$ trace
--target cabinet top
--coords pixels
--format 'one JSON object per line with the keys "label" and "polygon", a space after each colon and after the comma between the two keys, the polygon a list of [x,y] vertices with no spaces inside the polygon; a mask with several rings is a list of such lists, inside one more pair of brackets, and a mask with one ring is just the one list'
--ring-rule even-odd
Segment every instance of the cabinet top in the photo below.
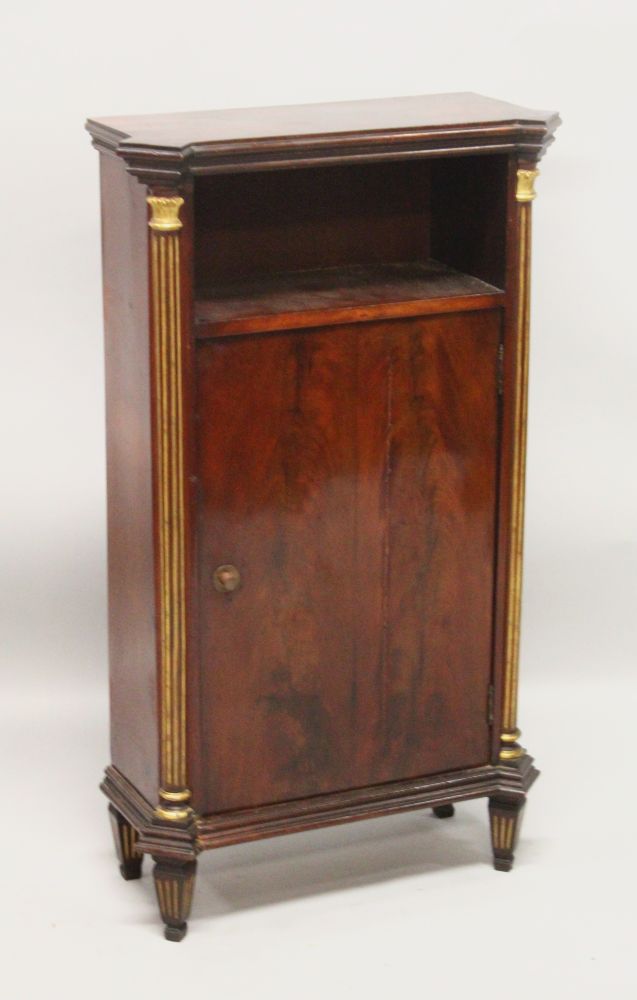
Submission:
{"label": "cabinet top", "polygon": [[89,119],[86,124],[96,148],[116,153],[124,159],[130,172],[151,184],[173,184],[185,175],[349,162],[433,155],[456,155],[474,152],[516,152],[531,163],[542,155],[560,121],[558,113],[534,110],[471,93],[453,93],[410,97],[290,106],[96,118]]}

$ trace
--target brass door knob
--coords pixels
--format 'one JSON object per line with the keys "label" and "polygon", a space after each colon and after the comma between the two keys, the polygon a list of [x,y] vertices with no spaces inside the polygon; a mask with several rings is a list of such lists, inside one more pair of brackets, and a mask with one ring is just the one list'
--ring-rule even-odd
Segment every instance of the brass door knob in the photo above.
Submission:
{"label": "brass door knob", "polygon": [[216,590],[223,593],[227,593],[235,591],[239,587],[241,580],[240,573],[236,567],[232,565],[226,564],[216,568],[213,575],[213,583]]}

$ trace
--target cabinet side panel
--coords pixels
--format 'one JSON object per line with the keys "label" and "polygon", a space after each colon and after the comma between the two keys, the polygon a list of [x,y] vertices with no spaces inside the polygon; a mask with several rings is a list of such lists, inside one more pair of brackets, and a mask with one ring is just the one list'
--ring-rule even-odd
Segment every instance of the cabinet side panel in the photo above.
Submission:
{"label": "cabinet side panel", "polygon": [[152,802],[158,789],[158,747],[154,589],[152,466],[148,293],[148,267],[146,190],[113,156],[102,154],[101,177],[107,439],[110,700],[112,762]]}

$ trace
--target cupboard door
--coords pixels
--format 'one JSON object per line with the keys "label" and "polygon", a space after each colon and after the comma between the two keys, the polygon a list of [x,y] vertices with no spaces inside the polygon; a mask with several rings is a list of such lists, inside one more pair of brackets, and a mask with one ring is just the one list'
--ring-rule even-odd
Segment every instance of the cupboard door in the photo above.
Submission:
{"label": "cupboard door", "polygon": [[[206,341],[198,346],[199,580],[203,776],[196,803],[203,812],[229,810],[478,765],[489,761],[488,691],[491,663],[498,407],[496,382],[500,313],[496,310]],[[239,572],[239,586],[224,593],[214,571],[229,564]]]}

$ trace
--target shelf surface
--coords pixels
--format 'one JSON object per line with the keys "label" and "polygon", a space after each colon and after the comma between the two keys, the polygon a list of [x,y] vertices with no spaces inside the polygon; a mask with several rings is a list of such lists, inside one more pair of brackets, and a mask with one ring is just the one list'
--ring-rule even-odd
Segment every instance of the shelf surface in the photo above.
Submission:
{"label": "shelf surface", "polygon": [[228,284],[198,292],[195,305],[195,330],[198,337],[225,336],[430,314],[493,308],[501,305],[504,297],[503,291],[479,279],[451,269],[434,261],[364,266],[360,265],[289,273]]}

